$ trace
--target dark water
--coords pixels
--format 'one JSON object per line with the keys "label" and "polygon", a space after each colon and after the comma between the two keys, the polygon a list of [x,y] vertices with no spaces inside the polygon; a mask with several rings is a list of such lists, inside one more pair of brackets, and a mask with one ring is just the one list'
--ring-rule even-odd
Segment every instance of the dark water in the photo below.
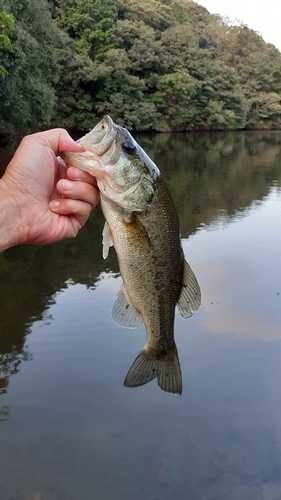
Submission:
{"label": "dark water", "polygon": [[[202,307],[191,319],[184,320],[177,314],[175,330],[183,377],[183,396],[175,397],[161,391],[155,381],[136,389],[123,388],[123,381],[128,369],[145,342],[144,328],[129,330],[118,327],[111,321],[110,310],[121,281],[113,249],[107,261],[102,259],[101,238],[103,219],[99,209],[94,211],[90,220],[75,240],[69,240],[47,247],[15,247],[0,255],[0,496],[1,500],[177,500],[281,500],[281,146],[281,132],[242,133],[142,136],[137,139],[160,168],[169,185],[179,213],[186,257],[196,274],[202,290]],[[0,151],[3,169],[11,153],[6,148]]]}

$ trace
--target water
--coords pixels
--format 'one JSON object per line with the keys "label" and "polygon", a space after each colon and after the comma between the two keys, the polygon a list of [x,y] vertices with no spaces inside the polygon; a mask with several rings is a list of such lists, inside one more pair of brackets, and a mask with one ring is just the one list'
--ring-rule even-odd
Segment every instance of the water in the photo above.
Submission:
{"label": "water", "polygon": [[[136,389],[123,388],[124,377],[145,341],[144,327],[130,331],[119,327],[111,321],[110,310],[121,281],[113,249],[106,261],[102,260],[101,237],[103,218],[98,208],[75,240],[69,240],[47,247],[14,247],[0,255],[0,500],[80,500],[84,499],[111,500],[280,500],[281,494],[281,237],[281,132],[240,132],[206,134],[141,136],[137,139],[160,168],[171,190],[180,217],[185,255],[201,284],[202,306],[192,318],[185,320],[176,314],[175,330],[183,377],[183,394],[178,398],[162,392],[155,381]],[[3,168],[11,153],[6,148],[1,154]]]}

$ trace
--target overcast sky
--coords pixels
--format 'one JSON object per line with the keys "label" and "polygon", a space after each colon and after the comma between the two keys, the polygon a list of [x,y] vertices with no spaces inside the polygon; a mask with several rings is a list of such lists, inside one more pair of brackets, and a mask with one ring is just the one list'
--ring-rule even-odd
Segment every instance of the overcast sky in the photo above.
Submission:
{"label": "overcast sky", "polygon": [[281,51],[281,0],[200,0],[196,0],[197,3],[207,8],[210,13],[217,13],[221,15],[226,15],[234,20],[238,19],[249,26],[248,27],[258,32],[267,43],[272,43]]}

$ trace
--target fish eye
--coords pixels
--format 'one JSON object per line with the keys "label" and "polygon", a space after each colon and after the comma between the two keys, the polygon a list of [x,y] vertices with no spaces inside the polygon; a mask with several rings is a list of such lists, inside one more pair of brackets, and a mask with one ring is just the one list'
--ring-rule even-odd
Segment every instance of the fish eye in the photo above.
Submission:
{"label": "fish eye", "polygon": [[132,141],[128,140],[125,140],[122,144],[122,149],[129,155],[133,155],[135,153],[136,149],[136,148]]}

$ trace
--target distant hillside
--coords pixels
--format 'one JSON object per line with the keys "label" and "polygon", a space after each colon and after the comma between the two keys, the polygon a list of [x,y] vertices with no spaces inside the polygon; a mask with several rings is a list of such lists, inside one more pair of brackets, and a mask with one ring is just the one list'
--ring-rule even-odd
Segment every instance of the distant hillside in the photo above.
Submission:
{"label": "distant hillside", "polygon": [[231,26],[220,16],[211,15],[205,8],[190,0],[76,0],[25,0],[0,0],[0,11],[13,15],[14,25],[9,37],[11,48],[0,46],[0,65],[8,74],[1,77],[0,99],[4,104],[0,109],[0,131],[25,132],[53,126],[84,130],[90,129],[105,114],[110,114],[115,121],[133,130],[182,131],[209,129],[215,130],[253,128],[281,128],[281,53],[272,45],[267,43],[254,31],[244,25]]}

